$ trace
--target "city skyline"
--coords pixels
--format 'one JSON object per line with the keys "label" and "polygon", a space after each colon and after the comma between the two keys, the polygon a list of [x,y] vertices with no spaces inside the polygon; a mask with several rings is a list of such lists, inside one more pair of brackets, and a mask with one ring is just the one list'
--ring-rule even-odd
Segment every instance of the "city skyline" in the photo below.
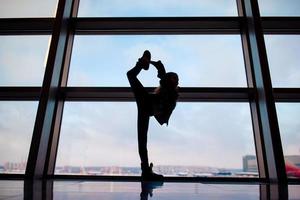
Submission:
{"label": "city skyline", "polygon": [[[196,177],[219,176],[244,177],[258,177],[258,170],[249,172],[242,169],[224,168],[220,168],[208,166],[199,166],[177,165],[157,165],[159,166],[154,166],[154,170],[166,176],[179,176]],[[65,166],[56,166],[54,174],[69,174],[92,175],[109,175],[116,176],[114,175],[129,176],[139,176],[141,172],[140,166],[131,166],[127,167],[121,166],[82,166],[84,165],[76,166],[67,165]],[[0,164],[0,173],[24,173],[26,168],[26,163],[24,160],[23,162],[17,163],[8,162],[1,166]]]}

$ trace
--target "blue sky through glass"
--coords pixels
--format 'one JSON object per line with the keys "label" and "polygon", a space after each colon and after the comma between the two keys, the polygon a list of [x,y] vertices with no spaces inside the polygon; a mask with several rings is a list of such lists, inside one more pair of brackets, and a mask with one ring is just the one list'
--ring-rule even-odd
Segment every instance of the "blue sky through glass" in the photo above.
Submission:
{"label": "blue sky through glass", "polygon": [[[242,156],[255,153],[249,103],[179,103],[174,111],[168,126],[161,126],[151,117],[148,136],[149,159],[158,165],[210,166],[208,167],[231,168],[242,169]],[[61,132],[61,136],[56,166],[72,165],[77,166],[139,166],[139,159],[137,149],[136,116],[136,107],[135,103],[107,102],[92,103],[80,102],[68,102],[65,106]]]}
{"label": "blue sky through glass", "polygon": [[0,36],[0,86],[41,86],[42,84],[47,58],[50,39],[50,36]]}
{"label": "blue sky through glass", "polygon": [[300,1],[298,0],[258,0],[258,4],[259,2],[261,16],[300,16]]}
{"label": "blue sky through glass", "polygon": [[38,102],[16,102],[0,101],[0,134],[1,138],[0,143],[0,166],[8,162],[13,162],[18,163],[27,161],[28,154],[35,120]]}
{"label": "blue sky through glass", "polygon": [[265,40],[270,70],[273,87],[300,87],[300,62],[299,58],[300,46],[300,35],[266,35]]}
{"label": "blue sky through glass", "polygon": [[[187,1],[177,0],[154,0],[150,1],[142,0],[126,0],[127,4],[125,6],[123,0],[81,0],[78,16],[83,17],[136,17],[136,16],[140,17],[175,16],[237,16],[237,8],[235,0],[191,0]],[[55,16],[56,9],[58,0],[28,0],[24,1],[20,0],[1,0],[0,13],[0,18],[25,17],[51,17]],[[258,0],[262,17],[263,16],[300,16],[300,0]]]}
{"label": "blue sky through glass", "polygon": [[[77,36],[75,39],[70,69],[68,86],[129,86],[126,73],[130,68],[132,68],[145,49],[151,50],[152,56],[152,60],[161,60],[164,64],[167,71],[176,71],[179,75],[181,87],[247,87],[241,43],[240,35],[156,35],[152,36],[146,35],[133,35],[129,36]],[[141,73],[140,78],[145,86],[150,86],[154,87],[158,85],[158,81],[155,77],[157,72],[153,66],[149,71]]]}
{"label": "blue sky through glass", "polygon": [[186,16],[237,16],[237,9],[235,0],[224,0],[220,1],[204,0],[190,0],[186,1],[178,0],[154,0],[150,1],[144,0],[126,0],[126,2],[122,0],[85,0],[80,2],[80,4],[78,16],[83,17],[163,17]]}

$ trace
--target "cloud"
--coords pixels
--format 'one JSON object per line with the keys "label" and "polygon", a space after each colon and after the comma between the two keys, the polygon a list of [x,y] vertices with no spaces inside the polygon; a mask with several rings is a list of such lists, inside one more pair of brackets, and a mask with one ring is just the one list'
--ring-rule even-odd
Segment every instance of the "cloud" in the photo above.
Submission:
{"label": "cloud", "polygon": [[0,49],[0,85],[5,86],[41,86],[42,84],[45,69],[50,37],[48,36],[1,36],[0,39],[1,44]]}
{"label": "cloud", "polygon": [[[206,87],[244,87],[247,85],[242,52],[240,36],[217,35],[175,35],[169,36],[159,35],[151,36],[147,35],[137,36],[134,35],[130,36],[95,36],[91,37],[85,36],[76,37],[74,44],[74,48],[70,70],[69,83],[70,86],[129,86],[126,76],[126,72],[134,65],[145,49],[149,49],[152,53],[153,60],[162,60],[165,66],[167,71],[174,71],[178,73],[180,78],[180,85],[183,87],[193,87],[197,86]],[[142,82],[145,86],[158,86],[158,81],[156,78],[157,73],[155,69],[151,67],[147,72],[142,71],[139,77]],[[90,77],[84,82],[79,76]]]}
{"label": "cloud", "polygon": [[[246,154],[255,154],[249,105],[239,103],[235,104],[227,103],[178,103],[171,119],[169,127],[161,126],[151,117],[148,136],[149,158],[157,164],[201,165],[223,167],[241,167],[242,160],[242,156]],[[137,150],[136,113],[135,103],[100,102],[96,103],[85,103],[67,103],[65,107],[59,146],[57,166],[66,165],[106,165],[139,166],[139,159]],[[230,111],[231,115],[227,115]]]}
{"label": "cloud", "polygon": [[57,165],[59,166],[68,164],[79,165],[85,164],[88,165],[111,165],[134,166],[138,166],[137,142],[136,129],[136,112],[135,103],[100,103],[66,103],[62,126]]}
{"label": "cloud", "polygon": [[[248,104],[230,103],[178,103],[176,108],[170,121],[170,127],[163,129],[157,126],[154,130],[150,128],[149,133],[150,136],[149,143],[153,140],[152,156],[156,162],[164,164],[170,163],[174,164],[179,163],[185,165],[204,165],[220,167],[241,167],[241,159],[244,154],[255,154],[254,147],[253,136],[249,106]],[[151,132],[155,133],[151,137]],[[231,113],[230,117],[227,113]],[[167,152],[163,152],[166,148]],[[221,150],[226,148],[226,151]]]}
{"label": "cloud", "polygon": [[175,0],[162,0],[158,1],[156,0],[150,1],[128,0],[125,2],[121,0],[113,0],[108,3],[102,0],[84,0],[86,1],[81,1],[78,16],[87,17],[105,16],[106,17],[132,17],[141,16],[145,17],[154,16],[223,16],[237,16],[237,11],[236,2],[233,0],[211,1],[207,0],[205,1],[191,0],[187,1]]}
{"label": "cloud", "polygon": [[299,67],[300,63],[298,57],[298,52],[300,52],[300,35],[266,35],[265,38],[267,51],[268,59],[271,75],[273,87],[300,87],[300,69]]}
{"label": "cloud", "polygon": [[300,151],[300,146],[298,141],[300,140],[300,134],[299,136],[300,128],[299,118],[300,108],[300,104],[298,103],[277,103],[276,106],[279,125],[281,136],[282,143],[285,155],[299,155]]}
{"label": "cloud", "polygon": [[0,166],[6,162],[17,162],[26,161],[27,159],[35,120],[37,108],[37,102],[14,102],[0,101],[0,133],[1,137],[0,144]]}
{"label": "cloud", "polygon": [[260,12],[262,16],[299,16],[300,14],[299,12],[300,8],[300,2],[297,0],[258,0],[258,1],[260,8]]}

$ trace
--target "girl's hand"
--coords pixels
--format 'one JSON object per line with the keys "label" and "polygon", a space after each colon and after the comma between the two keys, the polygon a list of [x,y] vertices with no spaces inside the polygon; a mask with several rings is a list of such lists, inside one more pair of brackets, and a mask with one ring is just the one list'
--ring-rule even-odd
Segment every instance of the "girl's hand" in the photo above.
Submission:
{"label": "girl's hand", "polygon": [[151,61],[149,62],[157,68],[164,67],[164,66],[160,60],[156,61]]}

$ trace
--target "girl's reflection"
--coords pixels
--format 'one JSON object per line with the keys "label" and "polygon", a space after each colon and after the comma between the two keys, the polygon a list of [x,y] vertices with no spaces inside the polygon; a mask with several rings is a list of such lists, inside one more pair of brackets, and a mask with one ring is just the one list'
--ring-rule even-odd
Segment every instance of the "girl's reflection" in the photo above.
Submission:
{"label": "girl's reflection", "polygon": [[154,182],[146,181],[142,181],[141,184],[141,189],[140,200],[148,200],[148,196],[149,194],[151,198],[153,195],[153,190],[159,188],[161,188],[163,186],[163,182]]}

